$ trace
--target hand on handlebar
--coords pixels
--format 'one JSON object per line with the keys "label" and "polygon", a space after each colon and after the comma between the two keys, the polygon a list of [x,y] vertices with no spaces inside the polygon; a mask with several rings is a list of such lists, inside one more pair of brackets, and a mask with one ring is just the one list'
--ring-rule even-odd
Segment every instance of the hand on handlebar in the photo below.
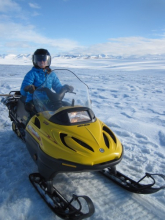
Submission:
{"label": "hand on handlebar", "polygon": [[67,91],[68,92],[73,92],[74,88],[74,87],[66,84],[67,85],[64,85],[63,89],[64,87]]}
{"label": "hand on handlebar", "polygon": [[35,90],[35,86],[33,85],[26,85],[28,86],[24,87],[24,91],[27,92],[31,93],[32,94],[33,94]]}

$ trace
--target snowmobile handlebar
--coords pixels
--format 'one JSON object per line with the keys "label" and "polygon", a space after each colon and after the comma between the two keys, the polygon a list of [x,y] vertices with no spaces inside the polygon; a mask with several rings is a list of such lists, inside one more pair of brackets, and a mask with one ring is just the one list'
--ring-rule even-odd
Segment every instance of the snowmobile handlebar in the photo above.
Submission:
{"label": "snowmobile handlebar", "polygon": [[60,93],[55,93],[48,88],[46,87],[42,87],[37,89],[37,91],[41,91],[42,93],[42,91],[46,92],[47,95],[51,102],[52,100],[53,102],[57,100],[60,101],[64,98],[65,93],[69,92],[70,93],[76,94],[75,92],[71,91],[69,91],[68,87],[64,86],[61,90]]}
{"label": "snowmobile handlebar", "polygon": [[[73,86],[71,91],[70,89],[69,86],[63,86],[60,92],[61,93],[56,93],[54,92],[50,89],[46,87],[41,87],[36,89],[33,95],[33,102],[35,103],[35,105],[36,107],[38,103],[36,102],[34,102],[34,100],[37,100],[37,96],[38,96],[36,92],[41,92],[42,94],[42,92],[46,93],[47,96],[49,100],[49,103],[46,104],[48,109],[56,110],[62,107],[64,103],[63,101],[62,101],[65,95],[65,93],[70,92],[68,93],[73,93]],[[72,100],[72,104],[74,107],[74,100]],[[64,104],[67,105],[71,105],[70,103]],[[74,94],[76,94],[75,92]]]}
{"label": "snowmobile handlebar", "polygon": [[55,101],[61,101],[62,100],[64,96],[67,91],[68,90],[64,89],[59,93],[55,93],[48,88],[46,87],[40,87],[42,88],[38,88],[37,91],[45,92],[49,99],[49,100],[54,102]]}

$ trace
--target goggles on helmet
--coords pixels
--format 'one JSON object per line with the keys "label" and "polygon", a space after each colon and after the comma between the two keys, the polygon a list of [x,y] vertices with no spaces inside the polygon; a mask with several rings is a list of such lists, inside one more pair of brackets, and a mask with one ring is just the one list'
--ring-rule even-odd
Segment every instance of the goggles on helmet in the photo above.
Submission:
{"label": "goggles on helmet", "polygon": [[33,61],[36,66],[37,66],[38,61],[39,62],[43,62],[41,61],[46,62],[47,62],[46,65],[46,66],[50,66],[51,62],[51,58],[50,55],[33,55]]}
{"label": "goggles on helmet", "polygon": [[50,56],[48,55],[34,55],[34,62],[38,62],[39,60],[39,62],[44,61],[49,61],[50,60]]}

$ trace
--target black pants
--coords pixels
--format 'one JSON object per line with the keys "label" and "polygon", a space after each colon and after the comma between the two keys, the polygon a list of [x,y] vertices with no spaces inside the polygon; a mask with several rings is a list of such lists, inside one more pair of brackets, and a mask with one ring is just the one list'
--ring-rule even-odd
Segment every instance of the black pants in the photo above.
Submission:
{"label": "black pants", "polygon": [[31,102],[25,102],[25,110],[29,112],[31,117],[35,115],[37,112],[34,105],[33,101],[29,101]]}

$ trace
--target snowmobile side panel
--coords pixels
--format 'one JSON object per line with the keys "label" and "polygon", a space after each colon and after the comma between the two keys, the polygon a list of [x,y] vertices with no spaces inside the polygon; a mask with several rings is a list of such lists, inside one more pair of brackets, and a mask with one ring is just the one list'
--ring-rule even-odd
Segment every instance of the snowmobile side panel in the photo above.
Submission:
{"label": "snowmobile side panel", "polygon": [[26,146],[31,156],[35,163],[37,163],[38,155],[38,142],[27,132],[26,131],[25,138]]}

